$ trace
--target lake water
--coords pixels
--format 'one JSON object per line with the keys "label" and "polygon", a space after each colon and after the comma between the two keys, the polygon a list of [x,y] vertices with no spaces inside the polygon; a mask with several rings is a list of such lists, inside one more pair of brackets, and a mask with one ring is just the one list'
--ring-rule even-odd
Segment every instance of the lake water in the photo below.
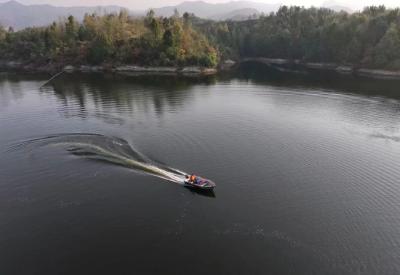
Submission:
{"label": "lake water", "polygon": [[[257,68],[243,68],[239,72],[223,76],[200,78],[161,76],[73,75],[65,74],[40,89],[48,75],[4,74],[0,76],[0,274],[342,274],[400,274],[400,82],[329,75],[284,74]],[[194,192],[182,186],[172,168],[203,176],[217,182],[214,194]]]}

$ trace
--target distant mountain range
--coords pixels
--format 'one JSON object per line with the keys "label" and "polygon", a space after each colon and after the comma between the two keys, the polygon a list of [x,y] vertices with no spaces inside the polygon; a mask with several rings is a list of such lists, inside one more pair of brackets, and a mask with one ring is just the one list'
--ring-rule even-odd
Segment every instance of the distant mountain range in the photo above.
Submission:
{"label": "distant mountain range", "polygon": [[0,24],[7,27],[11,26],[16,30],[28,27],[37,26],[42,26],[47,25],[55,21],[72,15],[78,19],[76,20],[82,20],[85,13],[91,13],[95,12],[99,13],[110,12],[119,12],[123,7],[115,6],[82,7],[57,7],[49,5],[23,5],[16,1],[8,1],[10,2],[0,3]]}
{"label": "distant mountain range", "polygon": [[195,1],[191,2],[184,2],[178,5],[174,6],[170,6],[159,8],[154,9],[155,13],[162,16],[169,16],[173,14],[176,9],[181,14],[185,12],[193,13],[197,16],[203,18],[221,20],[227,20],[242,14],[247,17],[255,13],[269,13],[278,10],[281,4],[267,4],[248,1],[233,1],[225,3],[214,4],[201,1]]}
{"label": "distant mountain range", "polygon": [[353,11],[352,9],[343,5],[339,3],[334,0],[329,0],[331,1],[325,1],[322,5],[322,7],[328,8],[330,9],[338,12],[343,11],[350,13],[354,12]]}
{"label": "distant mountain range", "polygon": [[259,10],[252,8],[245,8],[243,9],[238,9],[231,12],[219,14],[210,17],[209,19],[216,20],[224,20],[241,21],[246,20],[250,18],[258,18],[261,14]]}
{"label": "distant mountain range", "polygon": [[[58,7],[50,5],[24,5],[14,0],[0,4],[0,24],[7,27],[11,26],[17,30],[28,27],[37,26],[42,26],[47,25],[62,18],[72,15],[78,20],[82,20],[85,13],[96,13],[101,14],[113,12],[119,12],[123,7],[119,6],[75,7]],[[248,1],[235,1],[224,3],[214,4],[201,1],[196,1],[192,2],[184,2],[175,6],[168,6],[154,9],[157,16],[169,16],[173,15],[176,9],[181,15],[185,12],[193,13],[197,16],[202,18],[216,20],[244,20],[256,17],[263,13],[267,14],[278,10],[281,4],[266,4]],[[324,6],[337,11],[341,10],[352,11],[348,8],[337,5],[334,1],[330,7],[330,2],[326,2]],[[129,11],[133,15],[142,16],[146,13],[142,11]]]}

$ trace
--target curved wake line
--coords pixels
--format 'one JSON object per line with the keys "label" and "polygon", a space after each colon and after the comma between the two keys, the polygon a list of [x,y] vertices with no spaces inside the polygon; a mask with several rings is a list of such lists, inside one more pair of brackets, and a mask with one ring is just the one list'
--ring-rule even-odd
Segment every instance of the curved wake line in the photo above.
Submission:
{"label": "curved wake line", "polygon": [[40,138],[33,139],[21,142],[11,147],[9,151],[14,150],[19,150],[33,146],[33,149],[46,146],[65,146],[67,151],[74,155],[90,159],[104,161],[111,164],[118,165],[129,168],[173,182],[183,185],[186,173],[177,169],[169,167],[156,163],[131,147],[128,142],[122,139],[113,137],[109,137],[97,134],[60,134],[58,135],[52,135]]}
{"label": "curved wake line", "polygon": [[[92,144],[78,143],[72,143],[65,142],[63,143],[52,144],[55,145],[66,145],[77,146],[78,148],[82,147],[86,147],[86,149],[93,149],[99,152],[99,156],[104,157],[104,160],[123,165],[123,166],[141,170],[148,173],[155,175],[167,180],[173,181],[178,183],[183,182],[184,179],[181,176],[175,175],[173,173],[151,164],[143,163],[139,161],[113,153],[98,146]],[[87,155],[86,158],[92,158],[92,155]],[[80,155],[75,153],[79,151],[72,151],[76,155]],[[67,150],[71,152],[71,149]]]}

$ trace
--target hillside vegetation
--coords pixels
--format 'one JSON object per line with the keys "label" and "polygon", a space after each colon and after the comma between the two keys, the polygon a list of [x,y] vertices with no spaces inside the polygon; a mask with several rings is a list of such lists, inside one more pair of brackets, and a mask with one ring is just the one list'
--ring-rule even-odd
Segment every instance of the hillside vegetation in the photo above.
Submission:
{"label": "hillside vegetation", "polygon": [[239,22],[228,21],[220,22],[200,19],[187,13],[182,16],[176,13],[170,17],[157,17],[151,10],[145,18],[132,18],[125,12],[100,16],[94,14],[85,16],[83,22],[79,23],[71,16],[64,22],[58,22],[44,28],[31,28],[16,32],[0,29],[0,49],[1,59],[14,60],[21,60],[25,62],[45,63],[58,62],[74,64],[100,64],[104,63],[119,64],[135,64],[157,66],[174,66],[197,65],[208,67],[216,66],[220,59],[239,59],[249,57],[279,58],[309,62],[333,63],[358,67],[394,70],[400,70],[400,9],[387,9],[383,6],[366,8],[362,11],[355,13],[337,12],[327,9],[292,7],[283,6],[276,12],[256,19]]}
{"label": "hillside vegetation", "polygon": [[132,63],[141,65],[160,66],[170,66],[197,65],[207,67],[214,67],[218,62],[217,51],[210,44],[205,36],[193,29],[187,17],[181,17],[177,14],[169,18],[157,17],[151,10],[145,18],[137,19],[130,17],[126,11],[121,11],[120,13],[101,16],[94,14],[85,16],[82,23],[78,23],[72,15],[64,22],[56,22],[47,27],[37,28],[29,28],[16,32],[0,28],[0,55],[2,59],[21,61],[25,63],[31,62],[37,64],[49,63],[72,64],[100,64],[104,63],[117,64],[123,64]]}
{"label": "hillside vegetation", "polygon": [[387,9],[383,6],[366,8],[361,12],[349,14],[345,12],[337,12],[327,9],[292,7],[283,6],[276,13],[272,13],[257,20],[250,20],[242,22],[204,22],[199,24],[199,28],[208,35],[211,42],[217,45],[224,58],[259,57],[293,59],[309,62],[319,62],[345,64],[361,67],[399,70],[400,66],[400,9]]}

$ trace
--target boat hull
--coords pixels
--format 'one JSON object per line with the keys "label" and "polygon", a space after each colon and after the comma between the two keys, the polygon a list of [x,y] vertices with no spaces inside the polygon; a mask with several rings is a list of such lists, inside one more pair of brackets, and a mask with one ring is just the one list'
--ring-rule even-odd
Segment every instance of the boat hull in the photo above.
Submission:
{"label": "boat hull", "polygon": [[207,180],[204,182],[199,183],[201,184],[196,184],[186,180],[184,181],[185,187],[193,188],[194,189],[209,190],[213,190],[216,186],[214,182]]}

